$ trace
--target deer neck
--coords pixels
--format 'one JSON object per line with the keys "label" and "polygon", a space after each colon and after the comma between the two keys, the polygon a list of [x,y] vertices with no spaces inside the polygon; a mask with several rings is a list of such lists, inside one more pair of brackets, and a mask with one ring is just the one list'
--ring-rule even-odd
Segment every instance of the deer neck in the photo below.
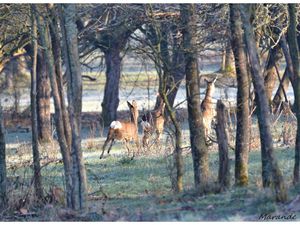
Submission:
{"label": "deer neck", "polygon": [[215,90],[214,86],[209,86],[211,87],[208,87],[206,92],[205,99],[208,100],[212,100],[212,96],[214,92],[214,88]]}
{"label": "deer neck", "polygon": [[131,120],[137,127],[138,123],[138,111],[137,110],[131,114]]}

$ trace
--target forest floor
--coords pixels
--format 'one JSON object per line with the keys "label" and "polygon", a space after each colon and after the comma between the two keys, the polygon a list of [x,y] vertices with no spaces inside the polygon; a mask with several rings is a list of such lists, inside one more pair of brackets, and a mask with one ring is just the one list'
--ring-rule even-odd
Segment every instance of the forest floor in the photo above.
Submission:
{"label": "forest floor", "polygon": [[[7,160],[9,184],[9,202],[7,211],[0,213],[0,221],[10,221],[14,220],[27,221],[242,221],[260,221],[262,215],[292,216],[300,221],[300,201],[296,198],[300,187],[292,185],[292,174],[294,163],[294,147],[276,143],[276,149],[275,153],[284,177],[285,182],[288,188],[289,196],[288,202],[284,204],[275,203],[274,194],[271,189],[263,189],[261,181],[261,154],[257,140],[257,127],[252,133],[253,138],[252,147],[249,157],[249,184],[247,188],[234,187],[234,152],[230,150],[230,156],[231,188],[223,193],[207,193],[201,196],[194,191],[192,162],[190,150],[188,146],[189,141],[187,123],[183,124],[185,147],[184,152],[184,192],[176,195],[172,190],[172,171],[171,138],[165,134],[160,145],[144,150],[134,160],[130,160],[122,143],[118,142],[112,148],[111,155],[99,160],[101,148],[105,139],[106,130],[95,129],[91,126],[84,126],[82,132],[82,146],[88,181],[88,193],[87,210],[83,212],[73,212],[65,209],[59,195],[52,194],[53,188],[63,190],[63,167],[58,145],[56,140],[41,147],[42,169],[43,182],[45,193],[49,198],[56,198],[56,202],[50,202],[45,205],[37,205],[32,199],[33,188],[32,181],[31,138],[30,133],[7,133]],[[210,181],[212,188],[216,186],[218,167],[218,154],[217,147],[215,143],[209,150]],[[277,124],[279,128],[282,124]]]}

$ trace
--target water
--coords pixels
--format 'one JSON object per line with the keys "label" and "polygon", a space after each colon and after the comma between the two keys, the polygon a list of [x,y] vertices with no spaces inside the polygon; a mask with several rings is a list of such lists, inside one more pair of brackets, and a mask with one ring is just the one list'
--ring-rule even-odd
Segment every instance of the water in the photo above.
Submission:
{"label": "water", "polygon": [[[126,101],[131,101],[134,99],[137,101],[139,108],[147,110],[153,108],[156,100],[157,88],[151,88],[149,91],[149,97],[147,87],[143,87],[139,86],[133,88],[131,87],[126,87],[126,85],[122,85],[119,92],[120,103],[119,104],[118,110],[128,110]],[[91,90],[83,89],[83,102],[82,100],[83,107],[83,112],[98,111],[100,112],[102,110],[101,103],[103,98],[104,92],[103,88],[98,90]],[[236,95],[237,89],[235,88],[229,87],[227,88],[217,88],[213,96],[213,100],[216,104],[217,99],[227,100],[234,105],[236,101]],[[175,101],[175,105],[179,104],[178,107],[181,108],[187,108],[186,98],[186,94],[185,85],[183,82],[180,87],[177,94]],[[21,110],[24,109],[30,105],[30,89],[24,89],[21,96],[20,101],[20,106]],[[218,70],[220,63],[218,62],[216,63],[202,66],[200,70],[202,74],[209,74],[214,72]],[[13,106],[14,102],[13,96],[3,95],[2,93],[1,98],[1,103],[4,108],[9,108]],[[291,85],[290,86],[287,91],[288,98],[292,103],[294,100],[293,91]],[[200,88],[200,96],[202,100],[205,93],[205,88]],[[51,112],[54,112],[53,99],[51,99]],[[276,89],[273,91],[273,95],[275,95]]]}

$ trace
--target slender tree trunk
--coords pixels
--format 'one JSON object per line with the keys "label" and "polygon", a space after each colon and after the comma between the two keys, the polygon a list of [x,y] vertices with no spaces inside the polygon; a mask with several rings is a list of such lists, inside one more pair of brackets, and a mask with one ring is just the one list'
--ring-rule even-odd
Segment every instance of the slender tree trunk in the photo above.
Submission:
{"label": "slender tree trunk", "polygon": [[186,88],[188,107],[188,116],[190,132],[190,140],[191,144],[193,161],[194,171],[194,177],[195,185],[196,189],[202,188],[206,189],[207,185],[209,172],[208,155],[207,147],[205,142],[205,138],[203,120],[201,111],[200,106],[200,89],[198,81],[198,74],[196,44],[196,19],[195,4],[182,4],[180,10],[180,15],[182,23],[183,29],[183,45],[185,50],[186,74]]}
{"label": "slender tree trunk", "polygon": [[287,201],[287,194],[282,174],[280,170],[276,159],[273,152],[274,152],[273,143],[270,126],[270,112],[262,75],[262,71],[256,47],[253,29],[250,23],[249,4],[239,4],[241,16],[243,24],[244,34],[246,44],[249,55],[249,59],[251,66],[251,71],[253,83],[255,89],[256,95],[256,99],[258,111],[258,118],[261,141],[262,157],[262,171],[263,183],[264,187],[269,187],[271,184],[271,180],[273,180],[276,194],[276,200],[282,202]]}
{"label": "slender tree trunk", "polygon": [[121,69],[121,64],[120,49],[118,46],[114,47],[111,46],[110,48],[105,51],[104,52],[105,56],[106,70],[106,81],[105,85],[104,96],[102,104],[102,115],[104,123],[105,126],[109,126],[112,121],[117,119],[117,110],[119,103],[119,85]]}
{"label": "slender tree trunk", "polygon": [[64,95],[63,75],[62,68],[62,53],[61,48],[60,39],[59,35],[61,32],[58,25],[58,19],[59,17],[55,9],[55,8],[48,4],[47,6],[51,16],[52,20],[50,23],[50,29],[49,29],[51,37],[51,41],[52,45],[55,68],[57,84],[58,86],[58,90],[61,101],[61,106],[65,136],[68,146],[71,146],[72,140],[71,141],[72,136],[70,123]]}
{"label": "slender tree trunk", "polygon": [[[45,63],[45,53],[41,50],[38,51],[37,60],[37,97],[36,95],[37,101],[37,109],[38,131],[38,138],[39,142],[47,142],[51,140],[52,139],[51,128],[51,124],[50,101],[50,85],[49,80],[47,63]],[[32,44],[29,44],[24,47],[27,53],[27,54],[32,55],[33,53],[33,48]],[[39,42],[41,41],[40,39]]]}
{"label": "slender tree trunk", "polygon": [[222,191],[229,188],[230,184],[230,169],[228,151],[228,134],[226,128],[227,120],[226,122],[225,106],[221,100],[218,100],[217,105],[217,119],[216,132],[218,141],[219,151],[219,162],[218,183],[219,181],[221,191]]}
{"label": "slender tree trunk", "polygon": [[86,173],[82,154],[81,145],[81,122],[82,100],[82,80],[80,68],[78,49],[76,20],[76,9],[74,4],[63,4],[62,7],[63,12],[62,16],[63,20],[62,19],[63,40],[66,59],[66,64],[68,72],[68,89],[69,113],[70,121],[72,132],[72,151],[73,172],[72,176],[73,188],[73,205],[74,209],[84,209],[86,202],[86,196],[87,186]]}
{"label": "slender tree trunk", "polygon": [[296,27],[297,23],[296,10],[296,5],[294,4],[288,4],[288,9],[290,21],[287,34],[288,36],[289,52],[291,57],[293,70],[294,90],[294,95],[295,101],[294,105],[296,113],[297,121],[297,130],[295,148],[295,155],[294,176],[293,180],[294,184],[295,184],[299,182],[299,178],[300,158],[300,84],[299,61],[299,50],[297,42],[297,31]]}
{"label": "slender tree trunk", "polygon": [[3,120],[2,107],[0,102],[0,209],[6,207],[7,200],[7,192],[6,188],[7,186],[6,167],[6,156],[5,137],[5,132],[3,122]]}
{"label": "slender tree trunk", "polygon": [[268,54],[269,54],[267,63],[264,75],[264,85],[265,83],[267,97],[270,104],[271,106],[272,100],[272,95],[276,80],[276,68],[275,68],[277,63],[280,59],[279,48],[278,44],[276,47],[270,49]]}
{"label": "slender tree trunk", "polygon": [[282,77],[280,78],[279,76],[277,77],[281,79],[280,80],[279,82],[282,84],[279,84],[278,88],[272,102],[274,110],[275,111],[277,111],[279,106],[282,101],[286,101],[286,93],[289,86],[289,78],[287,66]]}
{"label": "slender tree trunk", "polygon": [[231,39],[235,60],[237,79],[237,121],[236,140],[235,159],[235,182],[237,185],[244,186],[248,184],[248,156],[250,141],[250,135],[249,112],[249,88],[250,84],[247,65],[247,55],[245,49],[245,44],[243,40],[243,33],[242,29],[240,16],[237,4],[230,4]]}
{"label": "slender tree trunk", "polygon": [[171,77],[167,82],[167,90],[170,90],[168,94],[168,99],[170,103],[171,106],[173,106],[178,91],[181,83],[185,76],[185,72],[184,53],[182,43],[182,38],[178,37],[175,35],[179,29],[177,25],[173,31],[173,46],[172,50],[173,52],[171,66]]}
{"label": "slender tree trunk", "polygon": [[50,86],[48,73],[48,69],[44,59],[44,53],[40,52],[38,55],[37,60],[37,94],[36,99],[37,97],[37,109],[38,131],[38,140],[41,142],[48,142],[52,139],[51,128],[51,124],[50,101]]}
{"label": "slender tree trunk", "polygon": [[170,76],[170,60],[168,52],[168,44],[167,40],[168,32],[164,23],[161,27],[153,26],[153,35],[162,37],[156,48],[157,58],[161,60],[154,62],[157,64],[156,67],[158,69],[159,79],[159,92],[161,99],[157,97],[157,105],[162,100],[165,104],[166,111],[170,117],[175,130],[175,147],[174,156],[176,171],[176,186],[174,187],[176,192],[183,192],[183,175],[184,173],[183,168],[184,162],[183,164],[182,150],[183,144],[182,139],[183,141],[182,131],[180,123],[176,118],[176,114],[168,99],[167,92],[167,86],[166,82]]}
{"label": "slender tree trunk", "polygon": [[40,158],[39,153],[38,132],[37,109],[36,110],[37,103],[36,99],[37,89],[36,77],[37,73],[36,68],[37,70],[37,53],[38,49],[37,38],[37,27],[35,15],[33,8],[31,8],[32,26],[32,41],[33,51],[32,60],[31,83],[31,112],[32,134],[32,147],[33,159],[34,179],[34,183],[35,193],[37,200],[42,200],[43,198],[42,178],[41,173]]}
{"label": "slender tree trunk", "polygon": [[[40,34],[42,46],[44,46],[45,55],[45,59],[47,66],[49,69],[49,75],[53,97],[55,110],[55,120],[58,137],[58,140],[63,160],[65,177],[66,193],[66,201],[67,207],[72,208],[72,169],[71,164],[72,166],[70,148],[67,143],[64,130],[63,117],[63,113],[61,107],[61,99],[59,93],[58,86],[55,73],[55,69],[53,57],[50,44],[48,39],[48,35],[47,30],[43,25],[47,25],[44,22],[42,26],[41,18],[37,17],[38,30]],[[35,5],[32,6],[35,8]]]}
{"label": "slender tree trunk", "polygon": [[235,71],[234,58],[232,47],[230,42],[230,38],[228,38],[228,40],[225,45],[225,48],[223,53],[222,64],[221,71],[230,74],[234,74]]}

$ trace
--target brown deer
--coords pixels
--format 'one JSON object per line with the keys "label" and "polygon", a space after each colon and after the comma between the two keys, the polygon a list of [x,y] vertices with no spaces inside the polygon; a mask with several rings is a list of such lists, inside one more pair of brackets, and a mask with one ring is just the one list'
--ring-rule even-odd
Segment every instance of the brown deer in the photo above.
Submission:
{"label": "brown deer", "polygon": [[155,132],[156,134],[155,142],[159,141],[161,137],[163,131],[165,119],[164,116],[165,103],[164,103],[161,98],[160,103],[160,105],[156,110],[150,111],[143,115],[141,125],[143,129],[144,134],[142,139],[143,147],[145,147],[149,145],[149,140],[151,135]]}
{"label": "brown deer", "polygon": [[205,137],[208,138],[211,130],[211,124],[213,120],[216,115],[215,103],[213,103],[213,99],[212,96],[215,90],[215,83],[217,79],[217,77],[212,80],[213,81],[207,81],[205,78],[205,80],[207,83],[207,87],[205,96],[201,104],[201,109],[203,118],[203,122],[205,130]]}
{"label": "brown deer", "polygon": [[[112,145],[114,144],[115,140],[115,139],[120,140],[125,142],[125,145],[128,151],[128,155],[130,152],[130,148],[129,150],[128,141],[129,143],[132,139],[135,143],[138,151],[139,151],[138,129],[138,113],[137,104],[135,100],[133,100],[131,105],[131,103],[127,101],[128,106],[130,110],[131,116],[131,121],[113,121],[110,125],[110,127],[108,133],[107,138],[104,143],[102,150],[102,155],[101,153],[100,159],[102,159],[106,147],[109,142],[111,142],[107,152],[109,155]],[[133,149],[133,154],[131,159],[135,158],[135,153]]]}

